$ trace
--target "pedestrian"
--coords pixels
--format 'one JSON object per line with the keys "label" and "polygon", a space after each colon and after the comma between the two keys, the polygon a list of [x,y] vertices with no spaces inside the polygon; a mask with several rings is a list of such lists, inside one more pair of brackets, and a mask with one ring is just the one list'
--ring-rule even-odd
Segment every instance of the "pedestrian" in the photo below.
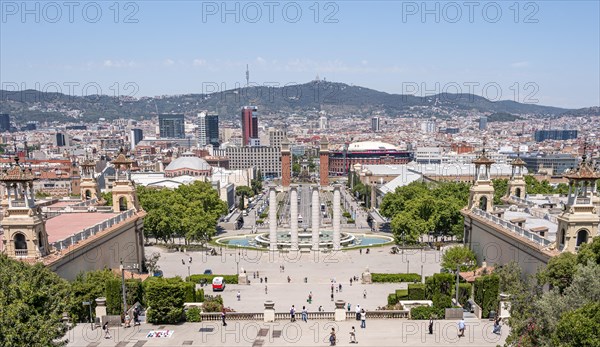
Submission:
{"label": "pedestrian", "polygon": [[268,290],[266,284],[265,287],[265,294],[268,294]]}
{"label": "pedestrian", "polygon": [[430,316],[429,324],[428,326],[430,336],[432,333],[433,335],[433,327],[434,325],[433,316]]}
{"label": "pedestrian", "polygon": [[350,312],[351,312],[351,305],[348,301],[347,306],[347,311]]}
{"label": "pedestrian", "polygon": [[310,304],[312,303],[312,293],[313,292],[309,293],[307,302]]}
{"label": "pedestrian", "polygon": [[265,284],[267,283],[267,277],[264,278]]}
{"label": "pedestrian", "polygon": [[222,323],[223,326],[227,326],[226,319],[226,313],[225,308],[223,308],[221,313]]}
{"label": "pedestrian", "polygon": [[140,325],[139,314],[139,308],[137,305],[134,309],[133,313],[134,321],[134,326],[139,325]]}
{"label": "pedestrian", "polygon": [[458,337],[464,337],[465,326],[465,322],[464,319],[460,318],[462,319],[458,322],[458,326],[459,332]]}
{"label": "pedestrian", "polygon": [[321,312],[323,311],[323,309],[321,305],[318,307],[318,311]]}
{"label": "pedestrian", "polygon": [[360,319],[360,314],[361,310],[360,305],[357,305],[355,310],[356,316],[356,320],[359,321]]}
{"label": "pedestrian", "polygon": [[362,248],[359,250],[360,254],[361,256],[362,254]]}
{"label": "pedestrian", "polygon": [[183,258],[182,260],[181,260],[183,265],[185,265],[185,262]]}
{"label": "pedestrian", "polygon": [[332,328],[332,330],[330,334],[329,340],[330,342],[330,346],[335,346],[336,344],[336,339],[335,328]]}
{"label": "pedestrian", "polygon": [[305,322],[307,322],[307,310],[305,306],[303,306],[302,311],[302,320]]}
{"label": "pedestrian", "polygon": [[290,310],[290,320],[291,322],[295,322],[295,307],[293,304]]}
{"label": "pedestrian", "polygon": [[361,328],[366,328],[366,313],[364,309],[362,309],[360,314],[361,322]]}
{"label": "pedestrian", "polygon": [[366,299],[367,297],[367,293],[366,288],[363,292],[363,298]]}
{"label": "pedestrian", "polygon": [[339,287],[339,292],[342,292],[342,285],[340,282]]}
{"label": "pedestrian", "polygon": [[287,282],[290,283],[291,281],[291,279],[289,275],[287,278]]}
{"label": "pedestrian", "polygon": [[500,325],[501,320],[499,316],[494,322],[493,333],[496,334],[500,335],[501,327],[501,323]]}
{"label": "pedestrian", "polygon": [[353,279],[351,277],[350,279],[349,283],[350,281],[350,286],[352,286]]}
{"label": "pedestrian", "polygon": [[241,297],[241,294],[239,290],[237,293],[237,301],[240,301]]}
{"label": "pedestrian", "polygon": [[350,343],[358,343],[356,339],[356,335],[355,328],[353,325],[350,332]]}
{"label": "pedestrian", "polygon": [[109,324],[108,321],[106,321],[103,326],[102,329],[104,330],[105,334],[105,339],[110,339],[113,337],[110,334],[108,324]]}
{"label": "pedestrian", "polygon": [[334,294],[332,291],[331,296],[331,301],[334,301]]}
{"label": "pedestrian", "polygon": [[333,294],[334,289],[334,285],[332,281],[331,287],[331,291]]}
{"label": "pedestrian", "polygon": [[190,255],[189,260],[190,265],[192,262],[192,258]]}
{"label": "pedestrian", "polygon": [[260,281],[260,283],[263,283],[263,278],[261,276]]}

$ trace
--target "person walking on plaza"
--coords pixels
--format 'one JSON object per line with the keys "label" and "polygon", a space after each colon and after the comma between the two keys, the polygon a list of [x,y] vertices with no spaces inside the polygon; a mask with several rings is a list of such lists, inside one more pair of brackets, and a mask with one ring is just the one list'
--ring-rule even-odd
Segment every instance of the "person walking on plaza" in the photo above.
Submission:
{"label": "person walking on plaza", "polygon": [[223,308],[221,313],[222,323],[223,326],[227,326],[226,319],[226,313],[225,308]]}
{"label": "person walking on plaza", "polygon": [[493,328],[493,333],[496,334],[500,335],[501,327],[501,318],[499,317],[495,320]]}
{"label": "person walking on plaza", "polygon": [[303,306],[301,314],[302,316],[302,320],[305,322],[307,322],[307,310],[305,306]]}
{"label": "person walking on plaza", "polygon": [[367,293],[366,288],[363,292],[363,298],[366,299],[367,297]]}
{"label": "person walking on plaza", "polygon": [[464,337],[464,333],[465,329],[466,328],[464,319],[460,318],[462,319],[458,322],[458,326],[459,332],[458,337]]}
{"label": "person walking on plaza", "polygon": [[192,262],[192,258],[190,255],[189,260],[190,265]]}
{"label": "person walking on plaza", "polygon": [[295,322],[295,307],[293,304],[290,310],[290,320],[291,322]]}
{"label": "person walking on plaza", "polygon": [[241,297],[241,294],[239,290],[237,293],[237,301],[240,301]]}
{"label": "person walking on plaza", "polygon": [[109,321],[106,321],[103,326],[102,328],[105,332],[105,339],[111,339],[112,337],[109,331],[108,322]]}
{"label": "person walking on plaza", "polygon": [[347,306],[347,311],[350,312],[351,312],[351,305],[348,301]]}
{"label": "person walking on plaza", "polygon": [[356,305],[355,314],[356,312],[356,320],[359,321],[360,319],[360,311],[361,313],[360,305]]}
{"label": "person walking on plaza", "polygon": [[355,328],[356,327],[352,326],[350,332],[350,343],[358,343],[358,341],[356,339],[356,335]]}
{"label": "person walking on plaza", "polygon": [[312,292],[310,292],[308,296],[307,302],[310,304],[312,303]]}
{"label": "person walking on plaza", "polygon": [[289,275],[287,278],[287,282],[290,283],[291,281],[291,279]]}
{"label": "person walking on plaza", "polygon": [[332,328],[332,330],[330,334],[329,340],[330,342],[330,346],[335,346],[336,344],[336,339],[335,328]]}
{"label": "person walking on plaza", "polygon": [[266,285],[265,286],[265,294],[268,294],[268,289]]}
{"label": "person walking on plaza", "polygon": [[366,328],[366,313],[364,309],[361,309],[360,315],[361,323],[361,328]]}
{"label": "person walking on plaza", "polygon": [[431,315],[429,322],[428,328],[430,336],[432,333],[433,335],[433,327],[434,323],[433,318]]}
{"label": "person walking on plaza", "polygon": [[342,285],[340,282],[339,287],[339,292],[342,292]]}
{"label": "person walking on plaza", "polygon": [[331,301],[334,301],[334,294],[332,291],[331,296]]}

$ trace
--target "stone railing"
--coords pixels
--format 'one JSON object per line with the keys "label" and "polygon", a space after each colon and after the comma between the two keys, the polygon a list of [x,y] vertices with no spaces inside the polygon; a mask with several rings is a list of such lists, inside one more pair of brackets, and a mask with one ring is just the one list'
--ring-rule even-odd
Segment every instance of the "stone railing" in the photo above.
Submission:
{"label": "stone railing", "polygon": [[542,211],[531,209],[530,208],[529,213],[534,217],[542,219],[547,220],[553,223],[558,223],[556,216],[554,216],[548,213],[546,213]]}
{"label": "stone railing", "polygon": [[[226,320],[263,320],[264,314],[262,313],[250,313],[230,312],[226,312]],[[202,313],[200,314],[202,321],[217,321],[221,320],[221,313],[219,312],[217,313]],[[289,319],[289,314],[288,317]]]}
{"label": "stone railing", "polygon": [[[409,310],[378,310],[376,311],[366,311],[366,319],[409,319]],[[228,312],[226,315],[226,320],[264,320],[264,313],[250,313]],[[324,311],[320,312],[307,312],[307,320],[329,320],[333,321],[335,319],[335,315],[333,311]],[[203,321],[217,321],[221,320],[221,313],[201,313],[201,317]],[[290,316],[289,312],[275,312],[275,320],[290,320]],[[346,320],[352,320],[356,319],[356,314],[354,311],[346,312]],[[297,311],[295,316],[296,320],[301,320],[301,311]]]}
{"label": "stone railing", "polygon": [[408,319],[409,317],[410,311],[406,310],[376,310],[374,311],[366,311],[366,319]]}
{"label": "stone railing", "polygon": [[526,205],[530,207],[536,206],[534,205],[536,204],[532,202],[527,200],[513,195],[514,196],[510,196],[510,199],[521,204]]}
{"label": "stone railing", "polygon": [[66,238],[62,240],[57,241],[51,244],[52,247],[57,250],[61,250],[88,238],[98,233],[115,225],[120,223],[125,220],[132,217],[135,213],[135,209],[132,209],[121,213],[111,218],[101,222],[91,227],[85,229]]}
{"label": "stone railing", "polygon": [[480,209],[472,209],[473,213],[478,216],[482,217],[500,226],[504,229],[511,232],[516,234],[538,244],[543,247],[547,247],[553,244],[553,242],[532,232],[510,222],[506,221]]}

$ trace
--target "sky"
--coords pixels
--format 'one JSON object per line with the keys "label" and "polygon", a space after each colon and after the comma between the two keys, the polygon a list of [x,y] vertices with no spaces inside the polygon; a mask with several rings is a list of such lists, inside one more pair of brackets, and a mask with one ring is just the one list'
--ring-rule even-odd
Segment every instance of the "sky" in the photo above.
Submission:
{"label": "sky", "polygon": [[0,88],[7,90],[34,89],[82,96],[95,94],[145,96],[197,93],[225,90],[246,85],[246,67],[248,63],[251,85],[285,85],[305,83],[318,78],[360,86],[391,93],[425,96],[443,92],[469,92],[494,100],[506,100],[570,108],[600,106],[600,1],[372,1],[141,1],[49,2],[0,0]]}

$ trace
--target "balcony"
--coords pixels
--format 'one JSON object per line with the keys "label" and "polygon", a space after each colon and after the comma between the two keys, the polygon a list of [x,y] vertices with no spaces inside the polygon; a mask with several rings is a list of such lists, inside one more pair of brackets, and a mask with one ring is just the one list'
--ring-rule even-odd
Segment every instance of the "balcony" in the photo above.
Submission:
{"label": "balcony", "polygon": [[15,255],[18,257],[27,257],[28,255],[28,250],[26,249],[16,249],[15,251]]}

